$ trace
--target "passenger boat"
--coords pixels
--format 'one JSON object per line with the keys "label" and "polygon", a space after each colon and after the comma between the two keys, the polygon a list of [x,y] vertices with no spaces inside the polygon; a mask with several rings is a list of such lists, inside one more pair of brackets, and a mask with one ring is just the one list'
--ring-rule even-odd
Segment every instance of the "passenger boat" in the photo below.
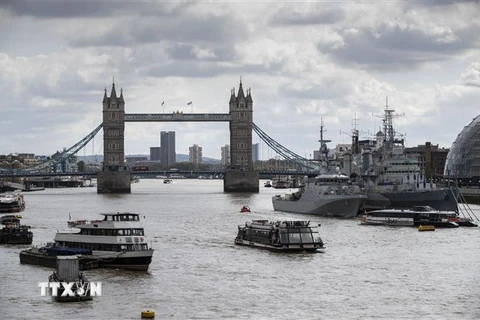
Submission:
{"label": "passenger boat", "polygon": [[11,213],[20,212],[24,210],[25,208],[25,202],[23,194],[22,194],[18,192],[6,192],[0,194],[0,213]]}
{"label": "passenger boat", "polygon": [[[56,269],[48,278],[50,288],[50,283],[58,283],[62,284],[57,289],[57,293],[51,297],[58,302],[72,302],[93,300],[90,289],[90,283],[83,273],[79,270],[79,262],[77,256],[58,256],[56,262]],[[64,283],[72,283],[72,285],[69,289],[74,295],[72,296],[65,293]]]}
{"label": "passenger boat", "polygon": [[140,222],[139,214],[131,213],[105,213],[103,220],[85,221],[87,220],[70,221],[67,226],[80,229],[79,233],[56,233],[54,240],[55,244],[63,247],[88,249],[92,250],[92,255],[99,258],[99,266],[125,269],[140,270],[147,270],[151,262],[154,250],[147,244],[147,238],[144,233],[144,229]]}
{"label": "passenger boat", "polygon": [[361,223],[365,225],[376,225],[399,226],[406,226],[417,227],[421,225],[431,225],[437,228],[454,228],[459,227],[459,224],[453,221],[453,218],[457,216],[457,213],[453,211],[442,211],[436,210],[428,206],[415,206],[410,209],[388,209],[374,210],[366,213],[359,218]]}
{"label": "passenger boat", "polygon": [[20,224],[20,219],[15,216],[9,215],[7,216],[3,216],[0,221],[3,226],[0,230],[0,244],[31,244],[33,240],[33,233],[29,230],[30,226]]}
{"label": "passenger boat", "polygon": [[315,251],[324,249],[324,244],[318,232],[318,226],[311,226],[309,221],[279,221],[257,220],[253,220],[250,222],[246,222],[245,225],[238,226],[238,233],[235,239],[235,244],[267,249],[275,251]]}

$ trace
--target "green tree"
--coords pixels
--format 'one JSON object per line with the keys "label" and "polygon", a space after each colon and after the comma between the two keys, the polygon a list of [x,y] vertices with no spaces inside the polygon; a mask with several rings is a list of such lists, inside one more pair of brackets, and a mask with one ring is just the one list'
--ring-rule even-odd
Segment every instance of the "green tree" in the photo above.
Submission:
{"label": "green tree", "polygon": [[82,160],[77,163],[77,167],[79,172],[85,172],[86,170],[86,163]]}

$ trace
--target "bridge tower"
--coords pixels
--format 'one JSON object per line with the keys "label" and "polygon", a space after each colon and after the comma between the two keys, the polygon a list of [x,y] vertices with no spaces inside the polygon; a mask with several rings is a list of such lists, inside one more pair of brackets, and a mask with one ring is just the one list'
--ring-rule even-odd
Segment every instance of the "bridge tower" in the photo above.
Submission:
{"label": "bridge tower", "polygon": [[235,89],[232,88],[229,105],[229,112],[231,116],[230,127],[230,166],[225,173],[224,182],[224,192],[259,192],[259,172],[254,170],[252,156],[253,100],[251,94],[251,90],[247,89],[247,95],[245,96],[241,80],[240,82],[238,96],[235,95]]}
{"label": "bridge tower", "polygon": [[103,122],[104,144],[104,159],[102,171],[97,174],[97,193],[131,193],[131,188],[130,174],[124,162],[124,136],[125,126],[124,122],[125,108],[125,102],[123,96],[123,90],[121,90],[121,95],[117,97],[114,83],[113,82],[110,97],[107,97],[107,88],[105,91],[103,102]]}

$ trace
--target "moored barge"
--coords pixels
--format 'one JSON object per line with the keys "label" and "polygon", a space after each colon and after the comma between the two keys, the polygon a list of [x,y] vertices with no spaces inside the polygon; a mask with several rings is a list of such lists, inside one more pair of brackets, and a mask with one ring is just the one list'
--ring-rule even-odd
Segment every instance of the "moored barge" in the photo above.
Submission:
{"label": "moored barge", "polygon": [[23,250],[19,253],[20,263],[25,264],[36,265],[55,268],[57,264],[57,257],[64,256],[70,256],[74,255],[78,258],[80,270],[94,269],[99,267],[99,258],[92,255],[92,250],[76,248],[70,248],[57,246],[53,243],[48,243],[44,246],[33,246],[29,249]]}

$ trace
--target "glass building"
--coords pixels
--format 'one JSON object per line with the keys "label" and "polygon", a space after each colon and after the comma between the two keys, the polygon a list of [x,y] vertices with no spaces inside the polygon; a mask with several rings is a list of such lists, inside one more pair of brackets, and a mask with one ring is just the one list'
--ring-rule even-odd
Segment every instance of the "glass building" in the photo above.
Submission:
{"label": "glass building", "polygon": [[463,181],[466,183],[478,184],[480,181],[480,115],[479,115],[459,133],[450,150],[447,156],[444,171],[444,177],[448,179],[458,179]]}

